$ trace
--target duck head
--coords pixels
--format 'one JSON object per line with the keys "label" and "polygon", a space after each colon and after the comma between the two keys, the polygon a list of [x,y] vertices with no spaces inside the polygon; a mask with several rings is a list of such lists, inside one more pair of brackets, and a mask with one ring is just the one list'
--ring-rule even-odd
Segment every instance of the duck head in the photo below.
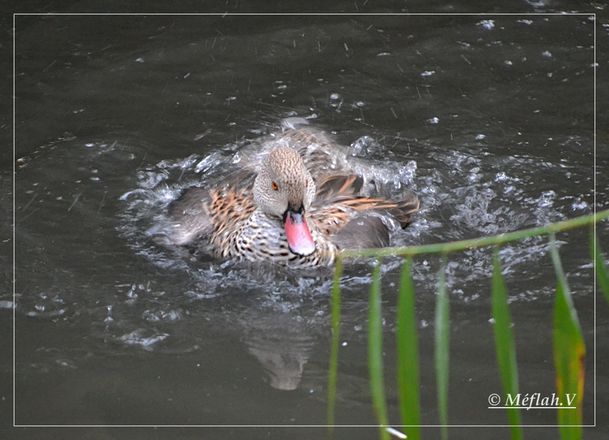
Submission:
{"label": "duck head", "polygon": [[286,235],[289,248],[293,253],[304,256],[309,255],[315,251],[315,243],[305,219],[305,213],[310,207],[316,193],[315,184],[301,157],[297,151],[288,147],[280,147],[271,151],[265,159],[254,182],[253,193],[254,200],[258,207],[268,216],[277,218],[282,222]]}

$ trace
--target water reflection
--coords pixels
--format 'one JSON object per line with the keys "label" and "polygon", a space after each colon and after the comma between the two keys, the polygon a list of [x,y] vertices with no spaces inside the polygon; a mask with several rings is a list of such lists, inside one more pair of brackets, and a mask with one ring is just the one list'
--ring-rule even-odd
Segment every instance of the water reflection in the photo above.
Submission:
{"label": "water reflection", "polygon": [[313,329],[310,321],[297,314],[269,309],[252,311],[241,317],[239,324],[242,328],[242,340],[246,345],[249,353],[256,357],[267,373],[270,385],[274,388],[288,391],[297,389],[301,381],[304,369],[321,329]]}

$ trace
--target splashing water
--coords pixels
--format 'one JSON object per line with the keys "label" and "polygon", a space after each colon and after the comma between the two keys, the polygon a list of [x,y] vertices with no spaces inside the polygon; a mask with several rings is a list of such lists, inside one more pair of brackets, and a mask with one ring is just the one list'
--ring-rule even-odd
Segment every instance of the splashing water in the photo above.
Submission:
{"label": "splashing water", "polygon": [[[523,156],[500,156],[468,147],[452,151],[435,145],[398,136],[394,138],[382,136],[383,143],[370,135],[362,135],[346,147],[337,147],[349,167],[369,182],[369,193],[382,190],[397,198],[402,190],[409,189],[418,193],[423,206],[412,225],[404,230],[396,229],[392,238],[393,245],[399,246],[462,239],[511,231],[564,218],[561,209],[557,209],[557,195],[554,191],[532,192],[539,160]],[[172,160],[166,159],[136,172],[137,187],[120,196],[124,204],[119,231],[136,253],[160,268],[186,273],[193,283],[187,294],[200,298],[216,298],[223,289],[247,285],[254,291],[261,288],[274,292],[287,292],[292,295],[307,295],[327,294],[328,273],[310,275],[260,267],[245,267],[228,262],[216,262],[209,258],[198,259],[181,248],[159,246],[152,238],[161,233],[167,222],[167,207],[185,189],[193,186],[212,187],[220,183],[224,177],[242,163],[243,159],[272,144],[274,134],[271,129],[266,137],[230,143],[206,155],[193,154],[183,159]],[[455,277],[460,274],[461,282],[486,274],[489,269],[488,251],[473,251],[456,256]],[[504,254],[506,270],[514,270],[542,256],[546,248],[542,244],[536,253],[529,252],[533,242],[511,245]],[[308,123],[301,118],[291,117],[281,122],[283,128],[292,128]],[[431,285],[434,274],[421,266],[426,276],[419,280]],[[343,278],[347,285],[354,280],[370,281],[367,275]],[[548,173],[560,173],[560,166],[545,163]],[[398,263],[385,270],[397,267]]]}

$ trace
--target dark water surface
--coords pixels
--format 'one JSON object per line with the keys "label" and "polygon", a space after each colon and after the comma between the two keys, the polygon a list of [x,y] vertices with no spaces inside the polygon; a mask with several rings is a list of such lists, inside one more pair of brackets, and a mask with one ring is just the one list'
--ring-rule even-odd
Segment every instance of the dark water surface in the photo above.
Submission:
{"label": "dark water surface", "polygon": [[[355,162],[393,189],[410,188],[419,194],[423,208],[410,228],[395,237],[396,244],[434,243],[506,232],[589,213],[593,210],[594,80],[593,20],[586,16],[205,17],[199,16],[51,16],[16,18],[16,424],[244,424],[325,425],[329,336],[329,271],[299,274],[240,268],[214,261],[195,262],[176,251],[157,246],[148,233],[183,188],[209,180],[250,140],[279,131],[282,119],[300,117],[350,148]],[[450,423],[504,425],[505,413],[486,409],[488,394],[501,392],[495,361],[489,297],[489,252],[480,250],[451,256],[448,268],[451,303]],[[546,240],[532,239],[505,247],[501,252],[515,323],[522,392],[548,394],[554,391],[551,329],[554,280]],[[338,383],[337,424],[375,424],[368,389],[365,330],[370,266],[347,267],[343,282],[343,320]],[[594,300],[586,230],[560,234],[562,256],[588,346],[584,422],[594,424]],[[420,337],[422,423],[438,425],[433,368],[433,320],[437,259],[421,257],[414,264]],[[273,430],[268,428],[176,431],[56,430],[57,438],[270,438],[322,438],[324,429]],[[608,337],[607,305],[598,299],[596,396],[599,425],[609,416]],[[393,387],[395,353],[393,344],[399,261],[387,260],[383,280],[387,381]],[[606,208],[609,192],[607,134],[599,125],[597,206]],[[3,334],[11,334],[10,260],[7,256],[0,302]],[[451,429],[450,438],[508,438],[508,429]],[[526,424],[555,424],[555,411],[523,412]],[[10,412],[10,359],[3,360],[2,408]],[[341,429],[337,438],[376,438],[375,429]],[[10,437],[49,438],[46,430],[10,431]],[[546,2],[514,2],[516,9],[547,11]],[[556,429],[531,429],[531,438],[558,438]],[[391,421],[399,424],[396,396],[390,393]],[[0,208],[9,217],[12,195],[4,191]],[[586,439],[607,436],[606,427],[586,432]],[[605,249],[609,248],[609,227],[598,226]],[[607,40],[607,23],[597,23],[598,40]],[[10,189],[10,172],[1,172],[2,186]],[[10,341],[4,337],[1,347],[10,352]],[[606,78],[599,78],[598,89],[608,86]]]}

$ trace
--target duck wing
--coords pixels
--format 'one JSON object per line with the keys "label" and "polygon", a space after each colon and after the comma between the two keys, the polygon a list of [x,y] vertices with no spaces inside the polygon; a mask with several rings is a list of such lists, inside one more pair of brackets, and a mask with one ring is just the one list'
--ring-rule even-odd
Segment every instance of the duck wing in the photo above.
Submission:
{"label": "duck wing", "polygon": [[184,191],[180,197],[170,204],[168,212],[171,224],[170,240],[176,245],[186,245],[202,237],[212,238],[217,237],[222,237],[224,233],[240,227],[242,223],[248,219],[256,208],[250,191],[236,189],[232,187],[217,188],[209,190],[199,187],[191,187]]}
{"label": "duck wing", "polygon": [[389,228],[386,223],[382,221],[378,214],[388,215],[397,221],[403,229],[411,222],[412,215],[419,210],[420,204],[418,197],[412,192],[406,192],[398,202],[380,197],[370,197],[359,195],[363,182],[363,177],[355,175],[349,175],[339,176],[335,175],[326,178],[319,183],[316,198],[311,208],[310,217],[313,224],[324,234],[330,237],[337,246],[344,248],[382,247],[389,245]]}
{"label": "duck wing", "polygon": [[185,245],[190,243],[199,237],[205,235],[211,231],[212,226],[209,205],[211,198],[209,191],[199,187],[191,187],[184,191],[181,196],[170,204],[168,210],[169,217],[171,221],[168,236],[170,242],[176,245]]}

